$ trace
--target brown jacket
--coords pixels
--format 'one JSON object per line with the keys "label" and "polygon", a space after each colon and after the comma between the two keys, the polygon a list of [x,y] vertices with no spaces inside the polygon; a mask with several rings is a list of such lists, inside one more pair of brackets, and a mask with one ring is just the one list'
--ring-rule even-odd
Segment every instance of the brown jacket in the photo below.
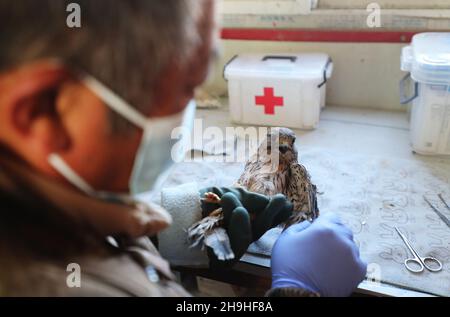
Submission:
{"label": "brown jacket", "polygon": [[[0,161],[0,296],[190,296],[175,280],[167,262],[163,260],[150,240],[146,237],[134,239],[122,237],[129,236],[140,236],[142,222],[148,227],[158,227],[159,216],[143,215],[135,210],[119,210],[118,212],[137,214],[140,218],[141,224],[125,221],[117,225],[105,226],[101,219],[110,208],[114,209],[116,206],[89,198],[77,192],[41,177],[30,169],[3,157]],[[71,278],[73,272],[66,270],[71,263],[79,264],[81,287],[69,287],[66,280]],[[108,229],[116,238],[109,236]]]}

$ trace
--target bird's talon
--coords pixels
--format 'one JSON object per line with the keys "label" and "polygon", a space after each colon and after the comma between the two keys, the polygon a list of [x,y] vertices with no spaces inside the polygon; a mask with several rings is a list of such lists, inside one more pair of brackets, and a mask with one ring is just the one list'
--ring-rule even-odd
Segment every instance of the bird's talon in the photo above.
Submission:
{"label": "bird's talon", "polygon": [[208,203],[215,203],[217,204],[221,202],[221,201],[220,197],[216,194],[211,192],[208,192],[204,194],[203,202],[204,201]]}

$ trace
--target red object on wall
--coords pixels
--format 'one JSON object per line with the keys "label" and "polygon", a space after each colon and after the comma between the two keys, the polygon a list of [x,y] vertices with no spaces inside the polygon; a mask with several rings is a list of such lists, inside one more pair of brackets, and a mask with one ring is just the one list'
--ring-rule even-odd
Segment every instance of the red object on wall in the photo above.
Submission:
{"label": "red object on wall", "polygon": [[224,28],[221,32],[222,39],[229,40],[248,40],[271,41],[311,42],[347,42],[351,43],[356,42],[394,43],[409,43],[414,35],[421,32],[405,31],[380,31],[348,30],[342,30],[338,31],[334,30],[295,29],[266,29],[244,28]]}
{"label": "red object on wall", "polygon": [[260,106],[264,106],[264,113],[268,115],[275,115],[275,107],[280,107],[284,106],[284,99],[283,97],[279,97],[274,95],[274,88],[267,87],[265,88],[264,89],[264,95],[262,96],[257,96],[255,97],[255,101],[256,105]]}

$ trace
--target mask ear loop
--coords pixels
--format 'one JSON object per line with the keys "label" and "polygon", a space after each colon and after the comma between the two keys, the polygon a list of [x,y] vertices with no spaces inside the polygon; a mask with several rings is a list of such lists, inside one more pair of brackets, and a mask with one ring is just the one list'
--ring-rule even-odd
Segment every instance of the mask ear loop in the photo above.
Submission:
{"label": "mask ear loop", "polygon": [[78,188],[88,195],[93,195],[95,192],[93,188],[71,169],[68,165],[59,155],[55,154],[51,154],[48,158],[49,164],[56,170],[67,180],[74,186]]}
{"label": "mask ear loop", "polygon": [[[84,73],[78,75],[81,82],[105,102],[107,106],[119,114],[138,127],[144,130],[148,120],[143,115],[133,108],[121,98],[96,79],[89,75]],[[131,204],[136,204],[135,200],[124,194],[112,194],[104,192],[99,192],[95,190],[72,169],[60,156],[55,153],[48,156],[48,160],[49,164],[74,186],[89,196],[94,197],[111,200],[117,200],[124,203]]]}
{"label": "mask ear loop", "polygon": [[[137,110],[131,106],[123,99],[98,80],[91,76],[85,73],[81,73],[79,77],[82,83],[98,96],[108,107],[123,117],[136,126],[145,131],[146,127],[153,120],[144,116]],[[188,112],[190,116],[195,116],[195,103],[192,111],[188,111],[188,109],[165,118],[165,120],[176,120],[181,115],[185,117]]]}
{"label": "mask ear loop", "polygon": [[80,77],[82,82],[106,103],[106,105],[119,114],[125,118],[136,126],[144,130],[148,121],[148,119],[139,112],[132,107],[125,101],[100,82],[91,76],[83,73]]}
{"label": "mask ear loop", "polygon": [[112,193],[99,191],[95,190],[76,173],[59,155],[55,154],[51,154],[48,159],[49,164],[64,177],[67,181],[80,190],[86,194],[91,197],[95,197],[99,199],[108,201],[113,202],[117,202],[122,203],[128,205],[137,205],[138,203],[134,198],[129,195],[125,194]]}
{"label": "mask ear loop", "polygon": [[[94,93],[110,108],[136,126],[146,131],[146,127],[150,120],[132,107],[124,100],[99,81],[88,74],[80,72],[79,71],[78,76],[81,82]],[[135,204],[137,203],[135,199],[126,194],[114,194],[106,192],[100,192],[95,190],[74,171],[60,156],[54,153],[49,156],[48,160],[49,164],[70,182],[74,186],[90,196],[102,199],[112,200],[128,204]],[[179,115],[178,113],[174,118]]]}

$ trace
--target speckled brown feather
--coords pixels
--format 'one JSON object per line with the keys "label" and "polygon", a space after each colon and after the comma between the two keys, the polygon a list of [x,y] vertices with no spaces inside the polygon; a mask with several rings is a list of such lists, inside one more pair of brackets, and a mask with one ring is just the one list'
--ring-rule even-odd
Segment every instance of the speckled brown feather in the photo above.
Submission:
{"label": "speckled brown feather", "polygon": [[[317,202],[317,187],[311,182],[311,178],[305,167],[298,162],[298,155],[295,145],[295,136],[294,132],[286,128],[272,128],[269,132],[267,139],[261,145],[257,153],[250,158],[246,165],[243,173],[236,184],[245,188],[250,191],[270,196],[282,193],[294,204],[294,215],[286,222],[286,227],[305,220],[311,221],[318,217],[319,213]],[[271,154],[279,155],[279,165],[277,169],[272,168]],[[274,148],[272,145],[274,137],[279,141],[275,144],[281,145],[279,149]],[[280,152],[281,146],[285,146],[287,149],[285,153]]]}

